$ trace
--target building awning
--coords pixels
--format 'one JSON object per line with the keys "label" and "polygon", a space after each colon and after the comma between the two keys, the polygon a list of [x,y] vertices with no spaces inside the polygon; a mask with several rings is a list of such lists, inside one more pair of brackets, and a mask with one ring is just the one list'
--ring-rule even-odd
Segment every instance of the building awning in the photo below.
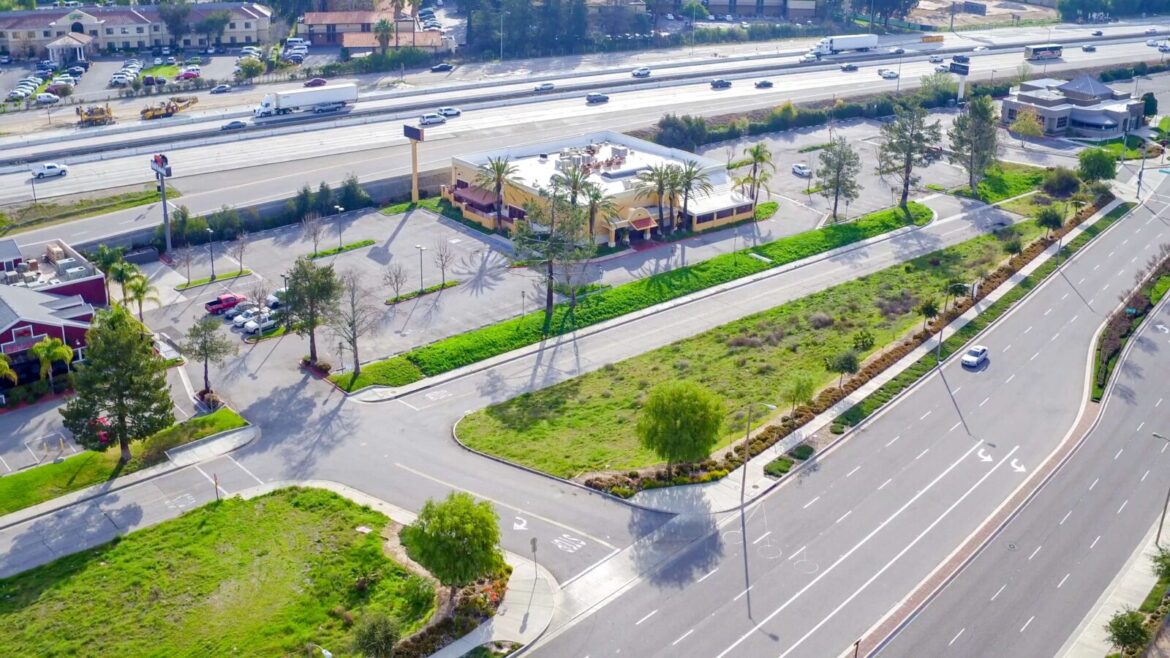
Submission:
{"label": "building awning", "polygon": [[1119,124],[1105,116],[1097,114],[1087,114],[1073,113],[1071,119],[1080,124],[1109,128],[1115,127]]}
{"label": "building awning", "polygon": [[724,210],[735,208],[746,203],[750,203],[750,199],[734,190],[726,189],[713,191],[711,195],[696,195],[689,200],[687,211],[689,215],[696,216],[702,214],[718,212]]}
{"label": "building awning", "polygon": [[655,219],[651,217],[639,217],[630,222],[631,227],[637,230],[648,230],[657,227],[658,225]]}
{"label": "building awning", "polygon": [[454,195],[457,200],[471,203],[482,206],[491,206],[495,204],[496,198],[494,192],[478,187],[470,186],[468,187],[458,188],[454,191]]}

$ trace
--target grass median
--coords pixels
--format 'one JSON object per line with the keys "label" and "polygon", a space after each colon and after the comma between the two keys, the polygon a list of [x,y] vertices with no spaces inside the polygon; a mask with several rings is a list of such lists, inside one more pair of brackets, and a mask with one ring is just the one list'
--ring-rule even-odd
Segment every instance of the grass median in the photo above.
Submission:
{"label": "grass median", "polygon": [[[0,231],[9,233],[46,225],[85,218],[126,209],[159,202],[160,195],[153,185],[149,189],[109,196],[78,200],[68,203],[41,202],[7,209],[0,211]],[[178,190],[168,187],[168,201],[181,197]]]}
{"label": "grass median", "polygon": [[207,285],[211,283],[220,282],[249,276],[253,273],[248,269],[242,269],[237,271],[220,274],[213,278],[207,277],[190,281],[175,287],[176,291],[181,291]]}
{"label": "grass median", "polygon": [[987,203],[992,204],[1038,189],[1043,179],[1045,170],[1040,167],[1007,162],[999,162],[985,172],[985,176],[978,186],[978,196],[972,194],[968,185],[954,190],[956,195],[977,198]]}
{"label": "grass median", "polygon": [[116,446],[103,452],[85,451],[57,462],[47,463],[0,477],[0,516],[38,504],[77,490],[135,472],[163,461],[167,450],[220,432],[243,427],[247,422],[233,410],[223,407],[210,414],[192,418],[177,424],[146,439],[131,444],[133,457],[126,465],[119,465],[120,452]]}
{"label": "grass median", "polygon": [[[911,202],[908,214],[896,208],[865,215],[854,222],[826,226],[652,276],[588,295],[571,311],[567,303],[558,304],[554,310],[552,335],[559,335],[615,318],[702,290],[845,246],[910,225],[925,225],[932,218],[932,211],[924,205]],[[394,357],[364,366],[359,377],[344,373],[332,376],[330,380],[349,392],[371,385],[400,386],[490,358],[543,340],[544,311],[534,312],[434,342]]]}
{"label": "grass median", "polygon": [[359,241],[346,244],[340,247],[336,247],[319,251],[311,255],[309,259],[317,259],[332,256],[370,246],[375,245],[375,240],[371,239],[366,239]]}
{"label": "grass median", "polygon": [[[468,415],[459,425],[459,438],[471,447],[557,476],[570,478],[597,471],[622,471],[656,465],[660,459],[640,445],[634,433],[637,412],[652,384],[668,379],[691,379],[720,396],[729,411],[762,399],[783,405],[780,396],[796,373],[808,373],[821,386],[834,384],[838,377],[827,369],[825,361],[851,348],[866,356],[923,324],[916,307],[924,300],[934,299],[941,307],[948,282],[974,280],[979,271],[1006,258],[1005,241],[994,235],[984,235],[781,305],[774,308],[536,392],[529,393]],[[1018,234],[1027,241],[1043,233],[1031,221],[1018,225]],[[720,439],[723,446],[742,436],[731,422]]]}
{"label": "grass median", "polygon": [[31,656],[93,655],[95,648],[110,656],[301,656],[310,642],[339,651],[352,646],[355,631],[354,620],[369,612],[382,612],[399,622],[403,637],[418,629],[434,613],[434,587],[385,555],[381,533],[389,521],[384,515],[325,491],[292,488],[248,500],[230,498],[188,511],[182,516],[1,581],[0,616],[6,620],[0,631],[0,640],[9,654]]}

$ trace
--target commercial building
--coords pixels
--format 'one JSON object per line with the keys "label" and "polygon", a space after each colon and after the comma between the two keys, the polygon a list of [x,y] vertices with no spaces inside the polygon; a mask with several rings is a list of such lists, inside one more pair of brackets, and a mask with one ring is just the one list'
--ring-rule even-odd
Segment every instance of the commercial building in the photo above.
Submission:
{"label": "commercial building", "polygon": [[[391,12],[369,11],[329,11],[325,12],[307,12],[297,26],[297,35],[316,46],[343,46],[353,52],[372,51],[380,47],[373,27],[381,20],[391,20]],[[397,19],[395,32],[388,41],[388,48],[416,48],[435,51],[440,49],[451,50],[454,45],[451,39],[438,32],[422,31],[416,19],[404,14]]]}
{"label": "commercial building", "polygon": [[[611,210],[596,217],[592,232],[597,241],[613,246],[618,243],[650,239],[653,232],[679,228],[697,232],[713,229],[750,218],[755,214],[751,200],[736,189],[723,163],[687,152],[662,146],[610,131],[602,131],[564,140],[453,158],[449,184],[442,186],[441,195],[461,210],[465,218],[492,230],[509,233],[526,217],[525,206],[541,202],[540,192],[549,188],[553,180],[574,166],[586,174],[588,182],[598,187],[611,202]],[[683,198],[675,197],[673,205],[676,217],[671,217],[671,199],[663,199],[664,210],[660,225],[657,193],[639,184],[638,173],[655,166],[680,165],[694,161],[706,176],[711,188],[710,193],[696,192],[688,200],[686,213],[682,212]],[[497,201],[494,187],[481,181],[483,168],[490,159],[506,158],[515,171],[504,186],[500,222],[496,220]],[[580,197],[576,202],[583,206],[586,202]]]}
{"label": "commercial building", "polygon": [[[173,45],[204,47],[209,46],[207,35],[190,33],[177,38],[172,37],[160,15],[158,5],[143,4],[127,6],[85,6],[77,8],[58,7],[0,13],[0,51],[16,56],[39,57],[51,54],[64,60],[83,59],[97,51],[131,50]],[[192,26],[216,11],[228,11],[232,16],[222,36],[212,41],[224,44],[243,44],[269,42],[272,10],[262,4],[239,2],[191,3],[187,22]]]}
{"label": "commercial building", "polygon": [[1047,78],[1024,82],[1003,100],[1001,119],[1006,124],[1010,124],[1024,111],[1034,111],[1047,134],[1094,138],[1109,138],[1119,136],[1140,125],[1143,118],[1144,103],[1127,92],[1116,90],[1090,76],[1082,76],[1069,81]]}
{"label": "commercial building", "polygon": [[104,274],[78,252],[64,242],[57,240],[31,247],[22,247],[12,238],[0,239],[0,292],[13,288],[31,289],[37,292],[62,296],[79,295],[88,303],[98,306],[106,306],[107,302]]}

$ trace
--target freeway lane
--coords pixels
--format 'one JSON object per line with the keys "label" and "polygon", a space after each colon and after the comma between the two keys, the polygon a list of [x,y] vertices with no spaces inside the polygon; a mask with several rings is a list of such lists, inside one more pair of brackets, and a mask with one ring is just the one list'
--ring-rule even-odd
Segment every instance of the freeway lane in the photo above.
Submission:
{"label": "freeway lane", "polygon": [[1117,369],[1116,382],[1097,425],[1072,457],[1033,501],[994,538],[979,556],[885,647],[881,656],[1026,656],[1055,655],[1158,518],[1170,480],[1170,449],[1150,434],[1170,427],[1170,390],[1163,375],[1170,366],[1170,342],[1157,325],[1170,325],[1170,313],[1164,304],[1139,332],[1125,362]]}
{"label": "freeway lane", "polygon": [[[859,80],[872,90],[893,89],[896,82],[878,79],[871,66],[852,74],[835,73],[830,76],[808,72],[785,77],[784,89],[768,96],[743,83],[718,93],[701,84],[675,88],[668,98],[653,90],[615,94],[609,105],[589,108],[578,99],[550,100],[513,107],[476,110],[443,126],[428,129],[428,141],[420,151],[421,168],[447,167],[452,155],[483,151],[520,142],[534,142],[603,129],[626,130],[654,123],[667,110],[713,115],[775,104],[785,99],[804,101],[855,92]],[[169,154],[176,175],[170,182],[184,193],[182,203],[198,213],[211,211],[225,204],[239,205],[286,197],[303,184],[338,183],[351,171],[364,180],[408,174],[409,156],[397,122],[359,126],[178,150]],[[72,166],[69,177],[37,183],[37,195],[44,198],[149,182],[151,176],[144,154]],[[153,205],[30,232],[25,240],[35,242],[53,238],[90,239],[161,222],[161,212]],[[0,175],[0,204],[31,201],[33,189],[25,174]],[[1143,46],[1113,46],[1114,54],[1098,53],[1106,61],[1133,61],[1135,48],[1149,49]],[[932,70],[928,62],[916,62],[903,65],[904,82]],[[976,57],[977,62],[1000,62],[1005,72],[1013,70],[1019,55]],[[1066,66],[1084,65],[1086,53],[1070,52]]]}
{"label": "freeway lane", "polygon": [[[762,656],[837,656],[906,595],[998,506],[1055,447],[1075,421],[1082,396],[1084,359],[1101,320],[1155,245],[1170,236],[1166,225],[1141,209],[1099,239],[980,340],[993,351],[989,366],[978,372],[964,371],[953,361],[831,453],[821,457],[814,472],[786,483],[753,507],[745,538],[735,535],[735,523],[723,526],[722,536],[679,557],[590,618],[570,626],[541,649],[544,655],[612,655],[618,650],[643,655]],[[936,655],[912,651],[903,655]]]}

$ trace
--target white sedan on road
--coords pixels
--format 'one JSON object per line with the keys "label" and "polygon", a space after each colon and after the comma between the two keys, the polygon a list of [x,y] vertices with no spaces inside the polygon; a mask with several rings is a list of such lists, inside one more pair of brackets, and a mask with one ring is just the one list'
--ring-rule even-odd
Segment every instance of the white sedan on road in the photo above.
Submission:
{"label": "white sedan on road", "polygon": [[962,356],[961,361],[962,366],[966,368],[976,369],[985,364],[988,358],[988,350],[987,346],[977,345],[972,347]]}

